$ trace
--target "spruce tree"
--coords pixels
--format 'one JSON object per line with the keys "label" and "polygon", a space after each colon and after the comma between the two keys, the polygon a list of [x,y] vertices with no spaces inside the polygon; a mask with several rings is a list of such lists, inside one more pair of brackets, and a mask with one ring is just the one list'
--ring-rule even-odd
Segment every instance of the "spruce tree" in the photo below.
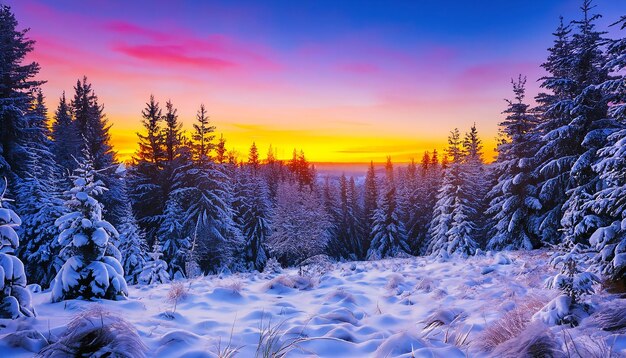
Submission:
{"label": "spruce tree", "polygon": [[479,153],[477,140],[470,134],[466,143],[465,154],[459,131],[455,129],[448,138],[447,155],[451,160],[444,172],[443,182],[439,191],[430,228],[430,238],[426,253],[444,257],[454,254],[465,256],[473,254],[478,246],[476,239],[477,227],[474,219],[477,214],[476,206],[477,197],[473,185],[468,182],[476,179],[473,175],[473,170],[466,170],[467,163],[474,159],[470,157]]}
{"label": "spruce tree", "polygon": [[120,179],[110,170],[104,170],[117,164],[111,143],[111,139],[109,131],[111,126],[104,114],[104,107],[100,104],[97,96],[87,78],[83,76],[82,80],[78,80],[74,88],[75,92],[71,105],[71,110],[78,132],[79,137],[82,138],[81,153],[74,153],[75,157],[83,160],[84,152],[90,156],[96,171],[96,176],[108,189],[103,195],[101,199],[105,208],[104,217],[114,225],[119,225],[122,218],[118,215],[123,211],[122,190]]}
{"label": "spruce tree", "polygon": [[69,182],[69,176],[76,167],[76,163],[75,158],[80,151],[79,149],[82,143],[76,124],[72,119],[70,111],[70,107],[66,100],[65,91],[59,101],[59,104],[55,112],[52,127],[51,135],[53,143],[53,151],[55,159],[59,166],[61,176]]}
{"label": "spruce tree", "polygon": [[[611,105],[608,112],[609,117],[618,121],[621,129],[608,136],[608,144],[597,152],[599,159],[592,167],[606,185],[594,195],[593,199],[586,203],[588,209],[601,216],[609,219],[590,236],[590,244],[596,252],[594,256],[594,266],[610,280],[626,280],[626,128],[626,85],[626,78],[622,72],[626,67],[626,38],[610,41],[608,48],[608,61],[606,67],[613,75],[610,79],[604,82],[601,87],[609,96]],[[626,28],[626,16],[622,16],[620,20],[613,25],[620,25],[622,31]]]}
{"label": "spruce tree", "polygon": [[147,257],[147,247],[144,236],[139,227],[132,209],[130,200],[126,192],[126,183],[124,180],[123,193],[123,198],[126,203],[120,216],[121,220],[119,227],[119,242],[115,243],[121,254],[121,263],[125,274],[125,278],[128,284],[134,284],[138,283],[138,276],[143,270]]}
{"label": "spruce tree", "polygon": [[388,257],[394,257],[408,255],[410,254],[410,249],[408,245],[406,232],[403,224],[399,217],[396,192],[396,184],[394,178],[393,167],[390,156],[388,157],[385,169],[385,179],[380,198],[378,202],[378,207],[374,213],[372,225],[372,241],[367,255],[369,260],[375,260]]}
{"label": "spruce tree", "polygon": [[[134,163],[129,180],[131,189],[129,193],[133,201],[133,208],[143,232],[145,232],[149,243],[154,243],[159,228],[167,195],[166,178],[167,173],[164,169],[165,163],[169,159],[172,148],[165,148],[165,142],[166,136],[176,135],[170,131],[176,131],[176,121],[171,116],[175,115],[175,110],[170,106],[167,110],[167,114],[170,118],[170,125],[173,120],[174,128],[167,127],[165,131],[161,130],[160,123],[163,119],[162,111],[152,95],[150,99],[142,113],[142,123],[145,134],[137,133],[139,140],[139,148],[136,155],[133,159]],[[169,138],[170,145],[173,139]]]}
{"label": "spruce tree", "polygon": [[12,319],[25,316],[30,318],[36,314],[31,304],[31,297],[30,293],[26,287],[27,282],[23,264],[18,258],[14,255],[19,246],[19,238],[15,230],[22,222],[19,216],[12,210],[5,207],[8,200],[4,197],[6,193],[7,183],[5,178],[3,191],[0,195],[0,302],[0,317]]}
{"label": "spruce tree", "polygon": [[214,146],[212,142],[215,136],[214,137],[215,126],[210,124],[210,120],[205,107],[202,103],[196,115],[196,123],[193,124],[194,132],[192,132],[194,160],[201,165],[208,163],[210,156],[210,152]]}
{"label": "spruce tree", "polygon": [[607,136],[620,126],[614,120],[607,116],[609,97],[600,85],[609,79],[606,55],[603,51],[605,33],[595,30],[595,22],[601,15],[591,15],[591,0],[585,0],[582,7],[583,19],[574,22],[578,30],[572,37],[573,56],[570,60],[575,70],[573,76],[579,91],[573,99],[570,112],[571,120],[566,129],[577,140],[578,147],[569,174],[570,178],[567,194],[567,199],[563,206],[563,216],[561,220],[565,243],[571,246],[578,244],[588,245],[590,236],[595,229],[607,223],[608,218],[590,210],[585,204],[590,201],[599,189],[606,185],[593,169],[593,165],[598,162],[597,151],[607,143]]}
{"label": "spruce tree", "polygon": [[190,251],[192,247],[191,241],[186,234],[184,223],[183,211],[178,201],[175,197],[171,197],[167,202],[161,225],[159,229],[158,236],[163,243],[160,249],[163,256],[163,260],[168,263],[167,271],[169,276],[176,279],[185,277],[189,277],[186,271],[186,263],[190,256]]}
{"label": "spruce tree", "polygon": [[279,186],[276,206],[272,220],[273,230],[268,240],[271,256],[276,258],[283,266],[292,266],[298,264],[306,259],[324,252],[329,239],[328,232],[329,220],[319,196],[309,186],[303,186],[298,183],[281,182]]}
{"label": "spruce tree", "polygon": [[537,223],[533,221],[533,214],[542,208],[538,199],[537,178],[533,176],[534,158],[539,142],[536,134],[533,130],[539,120],[529,112],[529,105],[524,102],[526,78],[520,75],[517,81],[512,80],[513,89],[515,100],[507,100],[508,106],[504,112],[507,116],[500,124],[500,132],[503,137],[497,148],[498,154],[494,171],[498,173],[496,184],[489,194],[490,202],[486,212],[489,218],[489,224],[487,248],[492,250],[511,249],[525,249],[529,250],[541,246],[538,230]]}
{"label": "spruce tree", "polygon": [[26,58],[33,50],[35,42],[27,37],[28,29],[18,30],[18,23],[9,6],[0,4],[0,42],[2,46],[0,53],[0,176],[8,178],[9,187],[8,191],[13,194],[18,181],[17,176],[23,177],[33,169],[29,151],[26,147],[29,142],[32,130],[29,126],[26,114],[30,112],[36,91],[43,82],[35,80],[40,68],[37,62],[25,63]]}
{"label": "spruce tree", "polygon": [[365,178],[363,200],[363,213],[362,222],[366,235],[365,250],[368,251],[372,237],[373,227],[373,217],[378,207],[377,205],[378,195],[378,188],[375,169],[373,161],[371,161]]}
{"label": "spruce tree", "polygon": [[182,143],[182,133],[181,135],[182,125],[178,120],[177,110],[174,107],[172,101],[166,101],[166,111],[163,117],[164,124],[165,124],[162,135],[165,152],[165,160],[168,165],[174,161],[177,152]]}
{"label": "spruce tree", "polygon": [[57,219],[56,224],[61,232],[58,238],[59,243],[63,248],[60,255],[68,258],[59,271],[51,284],[53,302],[70,299],[91,299],[100,298],[117,300],[125,298],[128,294],[123,268],[119,261],[121,257],[119,252],[110,241],[119,238],[117,230],[102,217],[103,205],[96,200],[95,196],[100,195],[106,190],[102,181],[96,179],[96,172],[90,154],[85,150],[83,154],[83,160],[72,176],[74,187],[66,193],[68,197],[66,204],[70,212]]}
{"label": "spruce tree", "polygon": [[161,247],[157,240],[153,246],[153,250],[148,254],[150,258],[146,263],[143,270],[139,276],[138,281],[140,284],[149,285],[169,283],[171,279],[168,270],[168,266],[166,262],[161,259],[162,254]]}

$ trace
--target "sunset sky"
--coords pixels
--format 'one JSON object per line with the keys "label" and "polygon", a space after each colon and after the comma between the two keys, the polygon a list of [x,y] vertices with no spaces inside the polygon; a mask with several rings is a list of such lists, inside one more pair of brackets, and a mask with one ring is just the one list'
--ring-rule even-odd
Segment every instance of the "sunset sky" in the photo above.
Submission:
{"label": "sunset sky", "polygon": [[[14,11],[21,27],[31,27],[30,37],[37,41],[32,58],[41,64],[40,78],[48,81],[43,90],[52,113],[63,90],[70,95],[77,78],[87,75],[104,106],[112,127],[113,144],[123,159],[134,152],[143,108],[151,93],[163,104],[171,98],[186,129],[190,129],[198,106],[204,103],[218,132],[227,137],[227,146],[244,154],[254,140],[264,155],[271,143],[282,157],[289,157],[294,147],[303,149],[311,161],[353,162],[382,161],[388,154],[397,162],[421,157],[423,151],[444,147],[448,131],[456,126],[465,131],[475,122],[485,142],[487,158],[493,155],[494,140],[506,98],[511,96],[510,79],[521,73],[528,76],[530,98],[539,90],[536,81],[542,74],[539,65],[544,59],[560,14],[569,20],[578,18],[580,1],[566,0],[534,1],[525,0],[372,2],[360,1],[160,1],[4,0]],[[599,23],[606,26],[625,13],[626,5],[622,0],[596,0],[598,12],[606,15]]]}

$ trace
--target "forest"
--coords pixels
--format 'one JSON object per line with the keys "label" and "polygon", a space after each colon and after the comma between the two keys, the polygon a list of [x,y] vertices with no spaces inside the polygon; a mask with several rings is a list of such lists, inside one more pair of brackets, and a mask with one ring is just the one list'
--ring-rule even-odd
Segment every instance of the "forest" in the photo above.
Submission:
{"label": "forest", "polygon": [[[478,127],[450,128],[447,148],[429,151],[410,163],[394,163],[389,156],[384,167],[371,163],[364,177],[321,177],[302,151],[294,149],[292,159],[280,160],[272,147],[260,149],[252,142],[246,155],[238,155],[214,126],[209,107],[200,104],[192,126],[184,129],[175,104],[163,92],[147,98],[140,116],[143,127],[137,135],[138,149],[130,162],[121,164],[112,145],[105,108],[85,73],[67,93],[48,93],[47,97],[61,97],[56,109],[47,108],[38,63],[25,60],[37,45],[19,25],[9,5],[0,7],[0,178],[4,178],[0,199],[0,274],[4,279],[0,310],[4,319],[33,315],[25,284],[37,284],[40,290],[51,289],[53,301],[100,298],[116,300],[128,296],[128,285],[162,283],[209,274],[262,271],[268,267],[297,267],[320,261],[344,262],[427,256],[443,259],[481,255],[487,252],[549,248],[556,252],[551,262],[560,272],[551,283],[568,297],[572,308],[601,281],[624,283],[626,272],[626,37],[608,38],[606,29],[600,29],[590,1],[584,1],[578,20],[556,23],[552,44],[542,65],[546,75],[540,79],[541,90],[530,102],[524,75],[512,74],[511,90],[501,108],[493,108],[494,117],[501,113],[496,160],[487,164]],[[626,15],[611,25],[621,33],[626,27]],[[561,321],[574,324],[577,318],[567,315]]]}

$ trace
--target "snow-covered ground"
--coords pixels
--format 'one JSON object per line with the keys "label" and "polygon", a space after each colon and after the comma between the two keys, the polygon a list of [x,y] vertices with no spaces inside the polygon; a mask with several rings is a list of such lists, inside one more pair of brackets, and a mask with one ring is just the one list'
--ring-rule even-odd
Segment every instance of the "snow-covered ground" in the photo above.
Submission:
{"label": "snow-covered ground", "polygon": [[[545,289],[543,282],[553,271],[547,264],[549,254],[543,250],[483,256],[439,262],[429,258],[418,258],[334,264],[328,267],[315,267],[302,274],[295,268],[272,274],[251,274],[203,277],[181,282],[182,286],[166,284],[152,287],[131,286],[129,300],[92,302],[76,301],[50,303],[50,292],[32,294],[38,317],[13,321],[0,319],[0,356],[31,357],[33,353],[22,347],[11,347],[18,344],[37,351],[49,337],[62,337],[71,319],[85,310],[108,311],[128,321],[135,327],[146,346],[148,357],[225,357],[230,350],[238,357],[273,356],[264,353],[275,351],[295,357],[413,357],[519,356],[516,351],[527,342],[553,341],[566,356],[585,356],[599,352],[601,357],[612,351],[615,356],[626,355],[626,328],[609,331],[601,330],[595,314],[584,320],[580,327],[546,327],[537,322],[528,322],[533,314],[558,293]],[[625,299],[605,292],[591,298],[597,313],[620,303],[623,308]],[[174,307],[172,295],[177,288],[183,295]],[[503,343],[508,331],[514,332],[518,337]]]}

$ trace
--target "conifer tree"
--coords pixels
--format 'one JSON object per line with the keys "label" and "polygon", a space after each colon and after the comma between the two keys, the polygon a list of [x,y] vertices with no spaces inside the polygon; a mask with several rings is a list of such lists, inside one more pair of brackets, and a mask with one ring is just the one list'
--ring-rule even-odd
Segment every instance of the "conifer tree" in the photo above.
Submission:
{"label": "conifer tree", "polygon": [[130,200],[126,192],[126,184],[124,184],[123,199],[126,204],[123,209],[125,211],[120,216],[122,220],[119,226],[119,242],[114,244],[119,248],[122,258],[120,262],[121,263],[125,274],[125,278],[128,284],[134,284],[138,283],[138,276],[143,270],[147,256],[147,247],[143,233],[139,229],[138,224],[133,213]]}
{"label": "conifer tree", "polygon": [[111,126],[104,114],[104,109],[86,76],[79,80],[74,88],[75,92],[71,105],[71,110],[79,135],[82,140],[80,153],[74,153],[74,157],[82,159],[85,152],[89,155],[93,163],[97,179],[102,181],[107,190],[103,195],[101,199],[105,209],[104,217],[114,225],[119,225],[122,219],[119,215],[123,210],[122,189],[120,180],[108,170],[103,170],[116,164],[115,155],[111,143],[111,139],[109,131]]}
{"label": "conifer tree", "polygon": [[455,129],[448,138],[447,155],[450,159],[450,163],[445,170],[442,184],[438,194],[430,230],[430,239],[426,253],[445,257],[452,254],[465,256],[473,254],[478,245],[475,240],[477,227],[472,218],[477,216],[472,189],[468,182],[469,177],[464,170],[466,156],[472,155],[472,151],[478,154],[476,142],[470,139],[469,143],[474,142],[474,148],[466,148],[467,154],[464,155],[459,130]]}
{"label": "conifer tree", "polygon": [[193,146],[194,160],[201,165],[206,164],[210,158],[210,152],[214,146],[213,142],[215,127],[210,124],[210,120],[205,107],[202,103],[196,115],[196,123],[193,124],[194,131],[192,135],[192,138],[194,142]]}
{"label": "conifer tree", "polygon": [[[142,112],[142,124],[144,128],[145,134],[137,133],[139,140],[139,148],[136,155],[133,159],[135,163],[129,177],[130,189],[129,195],[133,200],[133,208],[143,232],[145,232],[149,243],[154,242],[158,231],[165,204],[167,191],[166,185],[167,173],[163,171],[170,152],[175,149],[164,146],[167,136],[175,136],[176,126],[175,110],[170,106],[167,110],[170,122],[174,127],[168,127],[164,130],[160,128],[160,123],[164,118],[158,102],[151,95],[146,107]],[[174,139],[170,137],[170,145]]]}
{"label": "conifer tree", "polygon": [[216,163],[220,164],[224,164],[226,161],[227,157],[226,152],[227,152],[226,147],[226,140],[223,136],[223,134],[220,134],[220,137],[216,146]]}
{"label": "conifer tree", "polygon": [[241,263],[242,236],[234,221],[233,200],[233,187],[229,176],[224,172],[222,167],[212,162],[209,150],[213,148],[214,127],[210,126],[203,105],[198,113],[190,151],[181,158],[181,164],[174,172],[174,185],[169,197],[177,199],[182,208],[183,220],[186,224],[185,232],[191,237],[197,237],[196,244],[196,257],[200,268],[205,272],[215,272],[222,268],[228,267],[233,268]]}
{"label": "conifer tree", "polygon": [[[593,261],[598,271],[612,280],[626,280],[626,128],[626,84],[626,78],[622,72],[626,67],[626,38],[610,41],[608,48],[608,61],[606,67],[613,75],[610,79],[604,82],[601,87],[609,96],[611,105],[608,111],[609,117],[617,120],[622,128],[608,136],[608,144],[597,152],[599,159],[592,167],[606,185],[594,195],[593,199],[586,203],[588,209],[601,216],[609,219],[590,236],[590,244],[596,252]],[[614,25],[619,25],[622,30],[626,29],[626,16],[622,16]]]}
{"label": "conifer tree", "polygon": [[76,167],[76,162],[74,158],[79,153],[82,142],[76,124],[72,119],[70,111],[70,107],[66,100],[65,91],[59,101],[59,104],[55,112],[52,127],[51,135],[53,142],[53,151],[55,159],[59,166],[61,172],[61,176],[69,182],[69,175]]}
{"label": "conifer tree", "polygon": [[390,157],[388,157],[385,169],[385,180],[382,189],[381,196],[378,202],[378,206],[373,216],[372,239],[370,247],[368,251],[368,259],[373,260],[389,257],[401,256],[410,254],[410,249],[408,245],[406,232],[402,222],[399,217],[396,193],[396,184],[394,180],[393,166]]}
{"label": "conifer tree", "polygon": [[273,231],[268,239],[271,255],[277,259],[284,266],[293,266],[310,257],[323,253],[329,240],[328,233],[329,221],[319,196],[307,186],[303,186],[297,183],[282,182],[279,186],[276,208],[272,217]]}
{"label": "conifer tree", "polygon": [[147,262],[138,278],[139,283],[148,285],[168,283],[171,279],[168,270],[168,266],[166,262],[161,259],[162,254],[161,247],[157,240],[153,246],[153,250],[148,254],[150,258]]}
{"label": "conifer tree", "polygon": [[578,143],[569,174],[570,178],[567,194],[567,199],[563,206],[563,216],[561,220],[565,243],[569,245],[581,244],[588,245],[590,236],[595,229],[607,223],[608,219],[588,209],[585,204],[596,194],[597,190],[605,185],[600,177],[593,169],[593,165],[598,162],[597,151],[607,143],[607,136],[620,127],[615,121],[607,116],[609,98],[600,85],[609,79],[606,54],[602,50],[606,41],[603,37],[606,33],[595,30],[595,22],[601,16],[591,14],[591,0],[585,0],[582,7],[583,19],[574,22],[578,30],[572,37],[573,56],[569,60],[575,70],[572,75],[578,89],[577,95],[573,99],[570,113],[571,121],[565,128]]}
{"label": "conifer tree", "polygon": [[178,201],[175,197],[171,197],[167,202],[161,226],[157,235],[163,243],[161,247],[163,258],[168,264],[167,270],[170,277],[176,279],[189,276],[186,270],[186,262],[189,258],[192,244],[188,236],[186,235],[184,223],[183,211]]}
{"label": "conifer tree", "polygon": [[373,229],[373,217],[378,207],[377,205],[378,195],[378,188],[375,169],[373,161],[371,161],[367,172],[364,184],[363,207],[363,216],[362,221],[366,236],[365,251],[369,250]]}
{"label": "conifer tree", "polygon": [[177,110],[174,107],[172,101],[166,101],[166,111],[163,120],[165,124],[162,135],[165,149],[165,160],[167,164],[172,163],[178,150],[182,143],[182,133],[181,135],[182,125],[178,120]]}
{"label": "conifer tree", "polygon": [[537,128],[544,142],[537,152],[538,161],[537,166],[540,177],[540,192],[539,196],[543,209],[540,214],[541,223],[539,229],[544,242],[565,242],[568,246],[587,243],[590,233],[605,220],[584,209],[584,202],[591,198],[599,184],[597,175],[593,174],[592,165],[597,160],[596,152],[606,140],[607,130],[615,125],[610,121],[606,121],[607,99],[598,85],[608,79],[608,73],[605,67],[606,58],[602,51],[603,33],[595,30],[595,22],[600,16],[589,14],[592,8],[590,0],[585,0],[582,7],[583,19],[573,22],[577,31],[570,36],[570,29],[561,24],[557,30],[555,44],[550,50],[548,61],[542,65],[550,74],[543,79],[542,86],[553,93],[547,95],[543,94],[537,97],[543,121]]}
{"label": "conifer tree", "polygon": [[31,304],[31,297],[30,293],[26,287],[27,282],[23,264],[18,258],[14,255],[19,246],[19,238],[15,230],[22,222],[19,216],[12,210],[5,207],[8,200],[4,197],[7,187],[7,182],[5,178],[3,191],[0,195],[0,302],[0,317],[13,319],[24,316],[31,317],[35,315],[35,311]]}
{"label": "conifer tree", "polygon": [[16,175],[23,177],[32,170],[29,159],[30,154],[26,147],[29,141],[30,129],[25,114],[29,112],[34,99],[33,95],[43,82],[34,79],[40,69],[39,64],[35,62],[25,63],[26,57],[33,51],[34,41],[27,37],[28,29],[18,30],[18,23],[9,6],[0,4],[0,41],[2,48],[0,54],[0,176],[7,177],[9,184],[8,192],[13,193],[17,184]]}
{"label": "conifer tree", "polygon": [[59,244],[63,247],[61,255],[68,258],[59,271],[51,284],[53,302],[70,299],[83,299],[87,300],[95,298],[114,299],[123,299],[128,295],[124,272],[120,261],[120,254],[110,241],[119,238],[117,230],[108,222],[102,218],[102,204],[97,201],[95,196],[100,195],[106,190],[101,181],[96,179],[96,173],[90,154],[85,150],[83,154],[83,160],[72,176],[74,187],[66,193],[68,197],[66,204],[70,212],[57,219],[56,224],[61,232],[58,238]]}
{"label": "conifer tree", "polygon": [[529,104],[524,103],[526,78],[520,75],[517,81],[512,80],[513,89],[515,100],[507,100],[508,106],[503,113],[507,115],[504,121],[500,122],[500,131],[503,137],[497,148],[498,156],[495,165],[498,176],[496,184],[489,194],[490,205],[486,213],[490,216],[487,247],[492,250],[509,249],[532,249],[541,246],[537,225],[533,220],[533,214],[542,208],[537,196],[538,192],[536,185],[537,178],[533,176],[534,158],[539,142],[536,134],[533,130],[539,120],[528,111]]}

